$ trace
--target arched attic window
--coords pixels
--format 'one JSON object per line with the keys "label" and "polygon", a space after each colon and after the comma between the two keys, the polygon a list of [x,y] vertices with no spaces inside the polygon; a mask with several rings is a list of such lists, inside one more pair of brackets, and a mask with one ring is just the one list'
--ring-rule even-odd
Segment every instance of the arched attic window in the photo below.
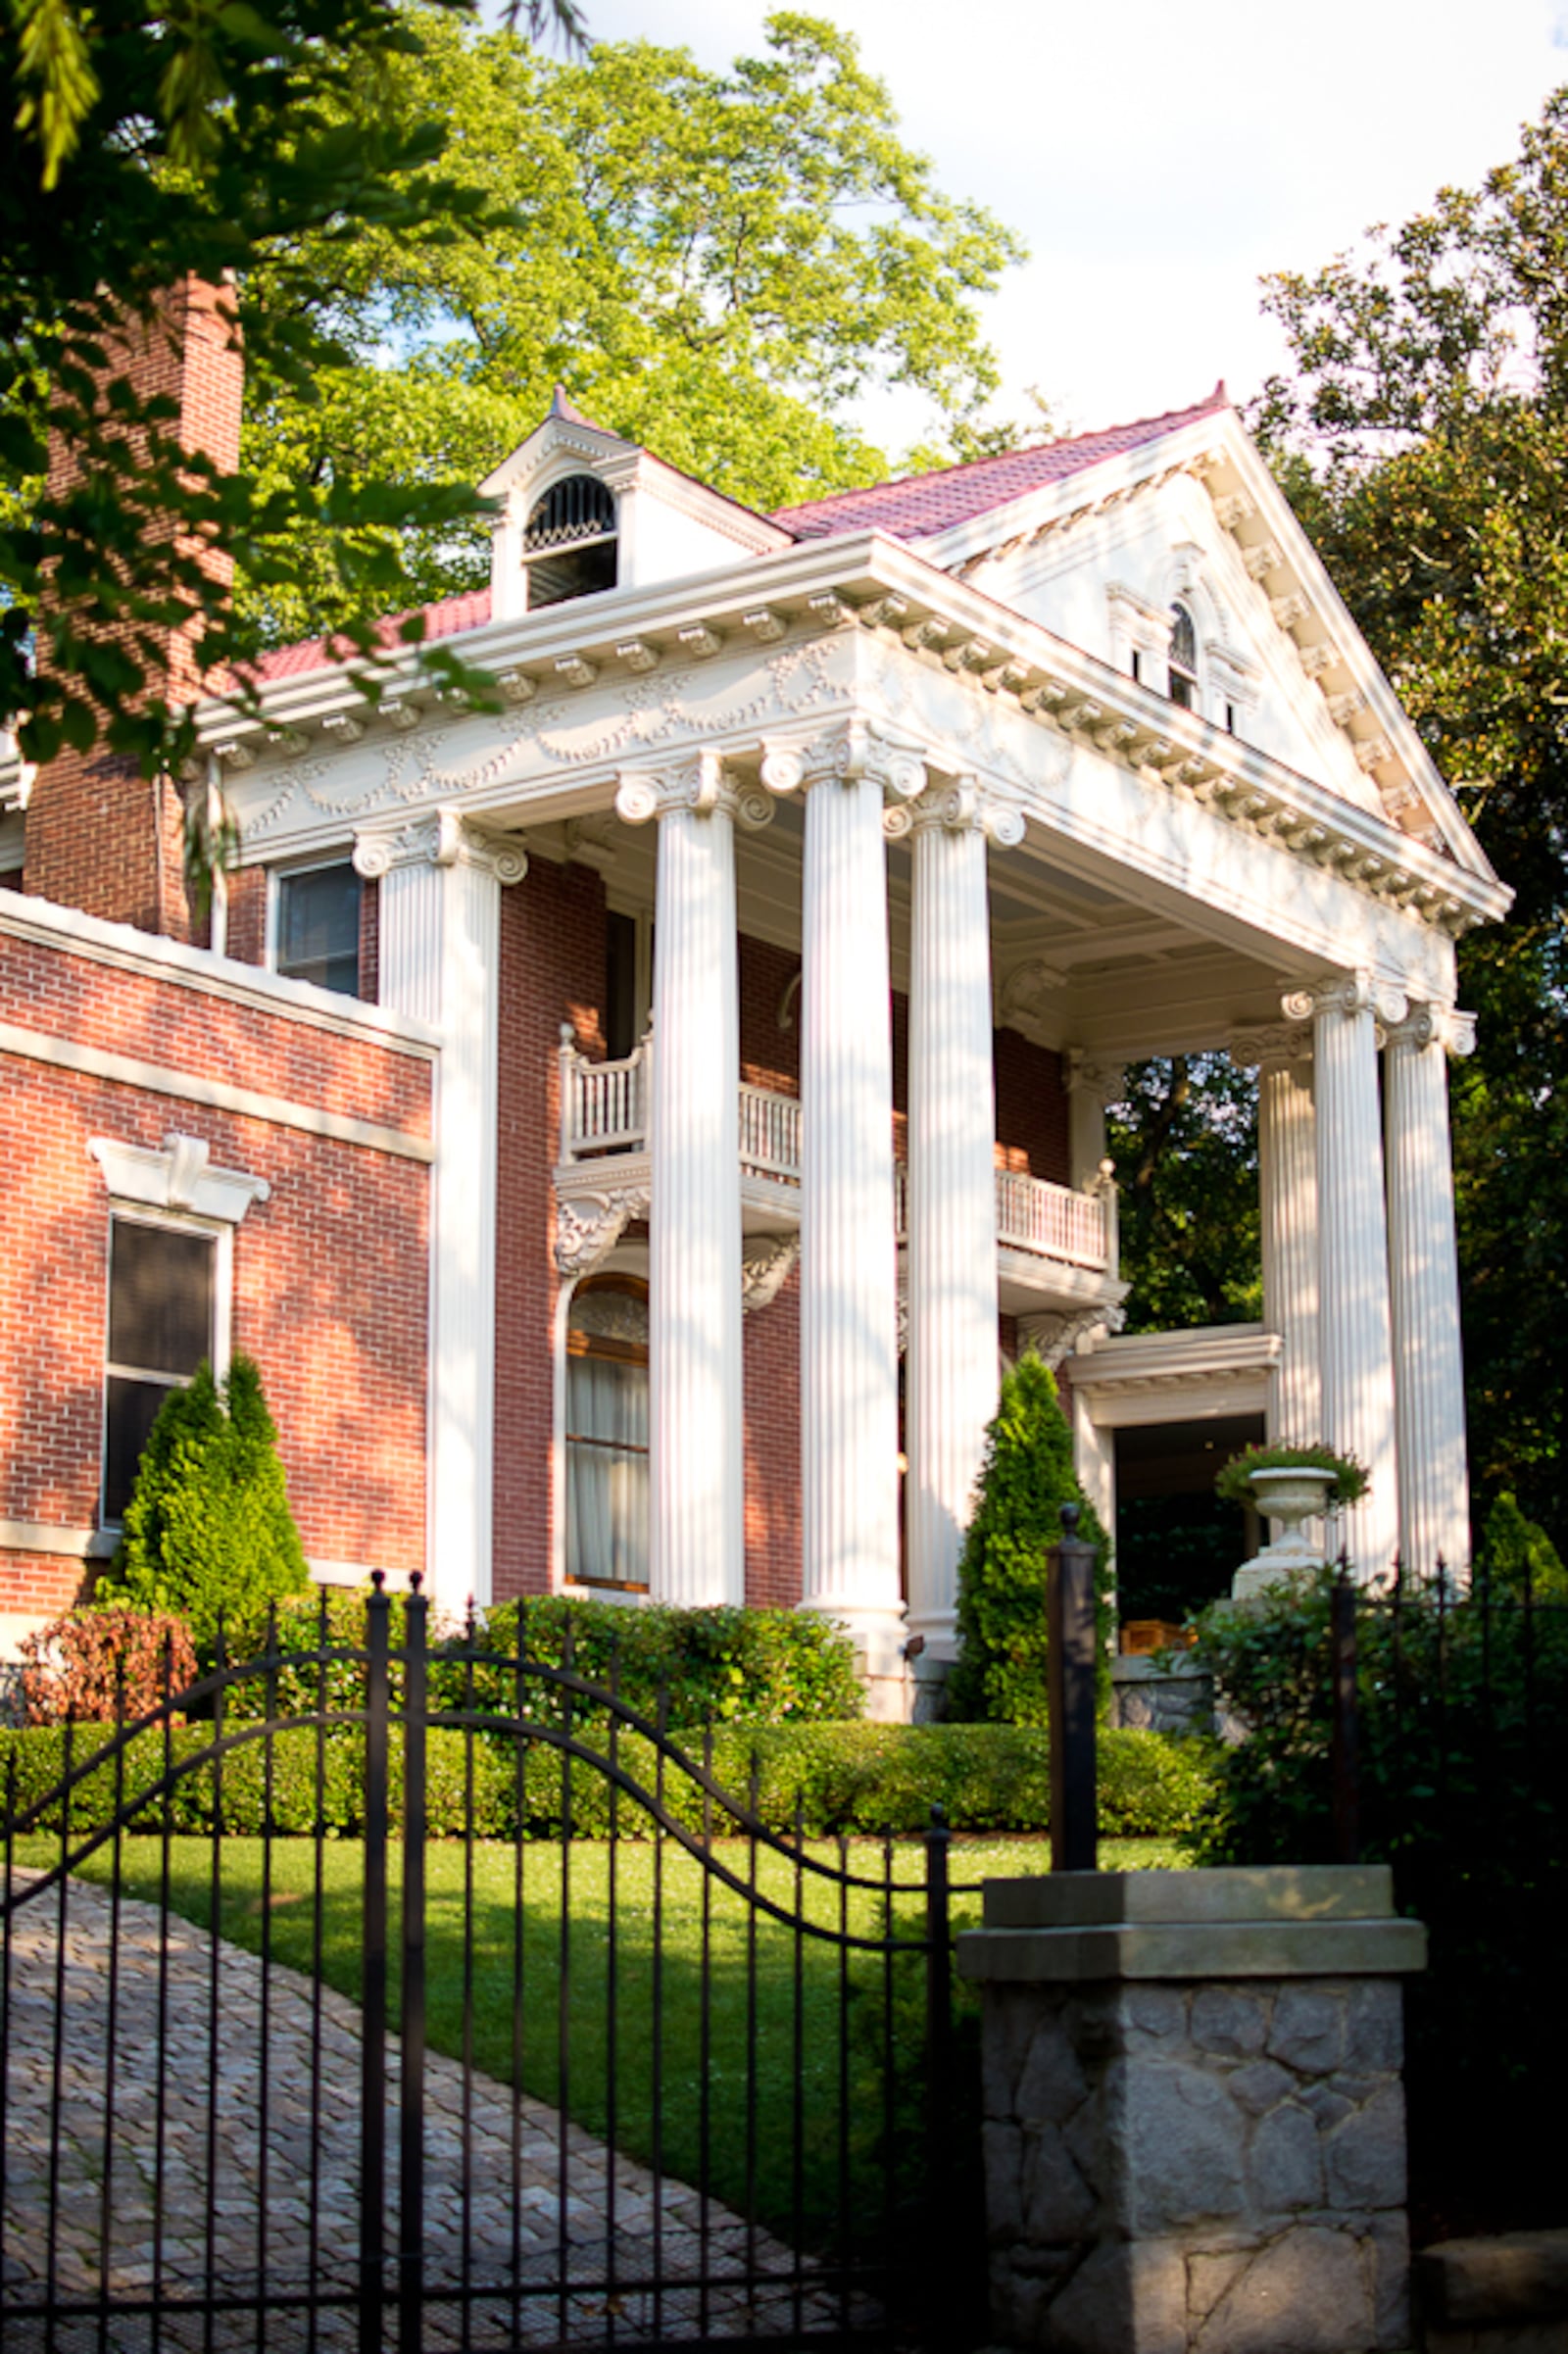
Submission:
{"label": "arched attic window", "polygon": [[1185,605],[1178,603],[1171,608],[1171,632],[1168,664],[1168,693],[1170,700],[1181,708],[1195,711],[1199,708],[1198,640],[1196,626],[1191,613]]}
{"label": "arched attic window", "polygon": [[537,610],[616,586],[617,573],[616,509],[612,493],[593,475],[573,474],[554,484],[533,506],[525,529],[522,554],[528,580],[528,610]]}

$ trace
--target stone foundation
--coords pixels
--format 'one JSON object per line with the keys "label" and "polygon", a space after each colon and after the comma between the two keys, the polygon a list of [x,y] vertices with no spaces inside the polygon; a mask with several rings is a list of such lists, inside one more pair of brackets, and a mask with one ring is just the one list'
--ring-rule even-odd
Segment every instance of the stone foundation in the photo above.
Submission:
{"label": "stone foundation", "polygon": [[984,2132],[994,2335],[1005,2346],[1074,2354],[1364,2354],[1410,2344],[1399,1970],[1419,1967],[1422,1932],[1392,1917],[1385,1872],[1069,1875],[1053,1882],[987,1884],[987,1928],[960,1940],[960,1969],[984,1981]]}

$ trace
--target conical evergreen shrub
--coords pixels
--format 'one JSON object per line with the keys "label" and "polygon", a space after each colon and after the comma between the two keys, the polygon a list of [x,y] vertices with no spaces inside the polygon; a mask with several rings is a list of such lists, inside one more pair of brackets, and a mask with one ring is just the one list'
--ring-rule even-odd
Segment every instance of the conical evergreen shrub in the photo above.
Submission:
{"label": "conical evergreen shrub", "polygon": [[1046,1592],[1047,1552],[1061,1537],[1060,1506],[1073,1501],[1080,1506],[1079,1536],[1096,1546],[1102,1643],[1100,1679],[1102,1705],[1108,1701],[1109,1541],[1073,1474],[1071,1435],[1051,1371],[1037,1355],[1028,1354],[1004,1379],[997,1415],[990,1425],[975,1507],[959,1567],[957,1612],[961,1651],[947,1687],[946,1713],[951,1720],[1044,1726],[1048,1717]]}
{"label": "conical evergreen shrub", "polygon": [[140,1462],[117,1553],[94,1598],[179,1617],[187,1624],[200,1656],[211,1656],[221,1618],[230,1656],[253,1647],[262,1634],[269,1604],[305,1592],[310,1581],[303,1549],[288,1503],[285,1477],[257,1367],[250,1358],[237,1354],[221,1391],[205,1360],[188,1388],[172,1390],[159,1412]]}

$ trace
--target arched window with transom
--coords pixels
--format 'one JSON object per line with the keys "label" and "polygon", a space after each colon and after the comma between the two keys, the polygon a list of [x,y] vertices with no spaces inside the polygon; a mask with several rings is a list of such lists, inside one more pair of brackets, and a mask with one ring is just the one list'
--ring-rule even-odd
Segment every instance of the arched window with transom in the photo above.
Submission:
{"label": "arched window with transom", "polygon": [[523,559],[528,580],[528,610],[537,610],[616,586],[617,577],[617,522],[614,496],[596,476],[576,473],[554,484],[532,507],[524,532]]}
{"label": "arched window with transom", "polygon": [[648,1363],[648,1287],[635,1277],[610,1274],[585,1279],[575,1290],[567,1308],[564,1433],[565,1574],[569,1583],[645,1592],[648,1584],[649,1454]]}
{"label": "arched window with transom", "polygon": [[1168,692],[1170,700],[1181,708],[1196,711],[1199,707],[1199,655],[1197,629],[1191,613],[1185,605],[1178,603],[1171,608],[1171,632],[1168,664]]}

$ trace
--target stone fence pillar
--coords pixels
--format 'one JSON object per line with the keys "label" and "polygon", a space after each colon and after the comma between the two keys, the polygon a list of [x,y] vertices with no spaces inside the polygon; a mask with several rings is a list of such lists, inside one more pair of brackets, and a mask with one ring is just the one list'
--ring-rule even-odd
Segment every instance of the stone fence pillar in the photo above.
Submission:
{"label": "stone fence pillar", "polygon": [[983,1986],[984,2133],[993,2334],[1003,2346],[1063,2354],[1362,2354],[1410,2344],[1400,1977],[1425,1966],[1425,1930],[1395,1915],[1388,1868],[1372,1866],[1074,1875],[986,1883],[984,1927],[958,1938],[958,1970]]}

